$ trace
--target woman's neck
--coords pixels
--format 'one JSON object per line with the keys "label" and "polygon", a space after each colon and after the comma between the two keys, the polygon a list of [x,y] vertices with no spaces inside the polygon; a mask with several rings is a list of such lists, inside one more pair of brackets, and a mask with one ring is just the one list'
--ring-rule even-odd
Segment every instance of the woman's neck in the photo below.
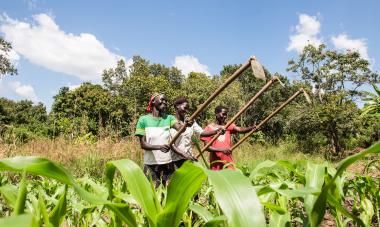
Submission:
{"label": "woman's neck", "polygon": [[220,122],[216,120],[214,123],[217,125],[218,125],[222,126],[226,124],[224,122]]}
{"label": "woman's neck", "polygon": [[153,117],[161,117],[163,113],[162,113],[155,108],[154,107],[151,113]]}
{"label": "woman's neck", "polygon": [[184,122],[185,117],[177,112],[176,113],[176,119],[182,122]]}

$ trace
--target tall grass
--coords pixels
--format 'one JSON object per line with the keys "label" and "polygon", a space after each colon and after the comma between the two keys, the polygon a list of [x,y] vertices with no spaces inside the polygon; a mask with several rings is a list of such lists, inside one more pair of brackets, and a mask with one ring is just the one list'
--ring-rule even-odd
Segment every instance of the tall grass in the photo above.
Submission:
{"label": "tall grass", "polygon": [[[53,140],[45,138],[38,138],[21,145],[8,144],[4,143],[0,143],[0,158],[4,158],[18,156],[36,156],[48,158],[51,160],[61,163],[66,166],[77,176],[82,176],[85,174],[98,177],[103,174],[105,163],[111,160],[116,160],[128,158],[141,166],[143,163],[143,152],[140,147],[137,137],[130,137],[120,140],[115,140],[110,138],[106,138],[95,142],[89,142],[85,140],[70,140],[60,137]],[[291,142],[282,142],[278,146],[270,145],[252,144],[246,143],[236,149],[233,154],[236,163],[242,166],[246,166],[250,168],[255,165],[258,161],[268,160],[313,160],[319,162],[323,161],[323,157],[316,154],[312,155],[303,153],[297,150],[295,144]],[[206,152],[205,156],[208,160],[208,155]]]}
{"label": "tall grass", "polygon": [[93,143],[91,142],[76,140],[69,140],[62,137],[53,140],[51,139],[41,138],[35,139],[25,144],[19,145],[0,143],[0,158],[4,158],[18,156],[36,156],[48,158],[57,162],[61,163],[66,166],[77,176],[83,176],[85,173],[93,176],[101,176],[103,173],[106,161],[128,158],[141,165],[143,161],[143,154],[141,151],[139,143],[136,138],[132,137],[122,140],[114,140],[107,138]]}
{"label": "tall grass", "polygon": [[323,155],[319,154],[307,154],[302,152],[298,150],[296,144],[292,142],[282,142],[276,146],[272,145],[258,144],[253,144],[245,143],[233,151],[234,160],[238,165],[246,167],[250,169],[258,163],[258,162],[266,160],[278,161],[279,160],[291,160],[295,161],[300,160],[310,160],[314,161],[318,163],[325,161]]}

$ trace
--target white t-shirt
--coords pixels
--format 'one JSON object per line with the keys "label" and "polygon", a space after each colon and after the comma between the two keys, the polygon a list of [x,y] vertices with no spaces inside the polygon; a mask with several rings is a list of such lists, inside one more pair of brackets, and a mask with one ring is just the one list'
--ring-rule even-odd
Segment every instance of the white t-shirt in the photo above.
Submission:
{"label": "white t-shirt", "polygon": [[[178,147],[181,151],[186,153],[190,155],[192,155],[192,137],[194,133],[198,136],[204,131],[195,121],[191,127],[186,127],[186,129],[178,138],[175,142],[176,147]],[[185,158],[173,151],[171,151],[172,161],[177,161],[183,159]],[[174,128],[171,128],[170,131],[171,137],[174,137],[177,132]]]}

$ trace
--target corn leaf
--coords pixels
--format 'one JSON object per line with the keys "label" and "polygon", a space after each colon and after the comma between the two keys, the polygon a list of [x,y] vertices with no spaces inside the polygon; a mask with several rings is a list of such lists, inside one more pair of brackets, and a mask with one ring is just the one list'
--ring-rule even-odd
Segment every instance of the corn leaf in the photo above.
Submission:
{"label": "corn leaf", "polygon": [[359,226],[365,226],[365,225],[361,219],[352,214],[348,211],[330,194],[328,194],[327,197],[328,203],[334,207],[336,209],[342,213],[346,216],[350,218],[356,222],[357,223],[361,225]]}
{"label": "corn leaf", "polygon": [[282,215],[286,213],[286,209],[285,209],[280,206],[276,204],[268,203],[263,203],[262,201],[262,205],[264,205],[264,207],[272,211],[274,211],[279,214]]}
{"label": "corn leaf", "polygon": [[0,219],[0,226],[3,227],[13,227],[17,226],[28,227],[32,227],[36,226],[32,215],[30,214],[23,214],[21,215],[13,216],[5,218]]}
{"label": "corn leaf", "polygon": [[19,190],[17,195],[17,199],[15,205],[14,214],[17,215],[24,213],[24,210],[26,201],[27,189],[27,185],[26,172],[24,171],[22,175],[22,177],[21,181],[19,185]]}
{"label": "corn leaf", "polygon": [[189,207],[190,211],[191,210],[204,220],[204,222],[207,222],[213,219],[214,217],[212,213],[204,207],[200,205],[196,204],[190,204]]}
{"label": "corn leaf", "polygon": [[270,221],[268,226],[271,227],[282,227],[287,226],[285,227],[291,226],[291,218],[290,212],[287,208],[287,198],[283,197],[280,197],[278,200],[280,204],[280,207],[285,211],[284,213],[280,213],[276,211],[270,213]]}
{"label": "corn leaf", "polygon": [[47,210],[47,209],[43,200],[44,195],[42,187],[38,189],[39,193],[39,196],[38,201],[39,205],[39,209],[42,216],[42,218],[44,221],[45,226],[52,227],[50,226],[54,226],[50,223],[49,216]]}
{"label": "corn leaf", "polygon": [[106,174],[107,186],[109,190],[109,195],[112,196],[113,194],[112,190],[113,186],[112,185],[115,169],[118,169],[127,185],[128,190],[142,208],[144,212],[148,218],[151,225],[155,226],[157,222],[157,213],[161,212],[162,208],[157,198],[152,186],[147,179],[140,167],[131,160],[124,159],[122,160],[112,161],[107,163],[106,168]]}
{"label": "corn leaf", "polygon": [[77,184],[74,178],[65,168],[58,164],[47,159],[38,157],[28,156],[30,157],[16,157],[4,159],[0,160],[0,171],[27,172],[36,175],[43,176],[54,179],[62,183],[72,186],[77,193],[85,200],[91,204],[96,205],[105,205],[109,209],[116,213],[118,216],[120,218],[130,226],[137,226],[134,214],[127,204],[119,204],[110,202],[88,192]]}
{"label": "corn leaf", "polygon": [[291,226],[290,221],[290,214],[280,214],[276,212],[272,212],[270,218],[270,222],[268,226],[269,227],[282,227],[287,226],[285,227]]}
{"label": "corn leaf", "polygon": [[258,196],[261,196],[267,194],[267,193],[276,192],[283,196],[287,197],[289,199],[301,197],[304,197],[310,195],[318,195],[320,191],[320,189],[314,188],[293,189],[280,189],[269,186],[265,186],[261,188],[260,188],[258,192],[257,193]]}
{"label": "corn leaf", "polygon": [[34,217],[34,222],[36,226],[41,226],[43,224],[41,216],[41,209],[39,208],[39,204],[38,200],[34,194],[29,194],[28,199],[29,199],[29,203],[26,205],[29,207],[27,207],[30,212],[31,209]]}
{"label": "corn leaf", "polygon": [[367,155],[373,153],[380,153],[380,141],[379,141],[369,148],[361,152],[354,155],[348,157],[340,162],[337,168],[337,170],[331,181],[323,187],[321,192],[313,206],[312,213],[310,218],[311,226],[315,227],[319,225],[323,219],[326,209],[326,201],[331,188],[333,188],[335,184],[335,180],[342,175],[343,172],[352,164],[361,159]]}
{"label": "corn leaf", "polygon": [[201,187],[206,178],[206,175],[203,169],[198,165],[192,163],[188,161],[186,161],[181,168],[177,169],[172,177],[167,190],[167,195],[166,204],[162,213],[158,217],[158,226],[178,226],[184,213],[186,210],[191,199],[194,195]]}
{"label": "corn leaf", "polygon": [[16,204],[17,196],[17,187],[13,185],[9,184],[8,184],[0,187],[0,193],[3,197],[4,199],[10,207],[14,208],[15,204]]}
{"label": "corn leaf", "polygon": [[264,169],[271,168],[277,165],[277,163],[270,160],[266,160],[262,162],[261,162],[251,171],[250,175],[250,179],[253,179],[256,175],[257,174],[261,171],[260,170]]}
{"label": "corn leaf", "polygon": [[67,203],[66,199],[67,191],[67,186],[66,184],[64,191],[64,192],[59,199],[57,203],[49,215],[49,222],[55,226],[60,226],[60,225],[62,222],[66,213],[67,208],[66,210]]}
{"label": "corn leaf", "polygon": [[229,226],[265,226],[266,223],[262,207],[254,189],[251,184],[248,178],[237,171],[226,170],[218,171],[212,171],[208,170],[207,173],[211,184],[215,193],[216,199],[228,221]]}
{"label": "corn leaf", "polygon": [[25,170],[26,172],[31,173],[37,175],[45,176],[50,178],[55,179],[63,183],[70,185],[74,179],[72,175],[64,168],[60,165],[53,162],[47,159],[33,156],[29,156],[27,157],[18,157],[8,158],[0,160],[0,171],[5,171],[5,170],[17,172],[21,172]]}
{"label": "corn leaf", "polygon": [[[308,161],[306,169],[306,183],[305,187],[308,188],[315,188],[319,193],[321,190],[324,182],[325,176],[324,177],[325,173],[326,166],[323,164],[316,164],[309,162]],[[305,196],[304,205],[307,213],[310,218],[312,212],[313,206],[318,197],[319,196],[314,194],[310,194]]]}
{"label": "corn leaf", "polygon": [[205,223],[206,224],[202,227],[219,227],[228,219],[224,216],[219,216],[217,217],[216,217],[212,219]]}
{"label": "corn leaf", "polygon": [[373,205],[369,199],[365,198],[361,200],[360,203],[363,210],[363,211],[360,215],[360,220],[363,220],[364,224],[365,222],[367,226],[370,226],[372,222],[372,219],[374,215],[374,209]]}
{"label": "corn leaf", "polygon": [[130,194],[124,193],[117,191],[118,192],[114,192],[114,197],[117,198],[118,198],[124,201],[129,204],[139,205],[138,204],[138,203],[134,197]]}

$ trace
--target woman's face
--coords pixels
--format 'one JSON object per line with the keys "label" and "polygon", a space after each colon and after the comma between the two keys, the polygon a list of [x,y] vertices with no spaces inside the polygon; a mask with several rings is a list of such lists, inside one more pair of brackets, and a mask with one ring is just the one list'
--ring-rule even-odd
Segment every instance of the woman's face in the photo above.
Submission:
{"label": "woman's face", "polygon": [[157,110],[161,112],[165,112],[167,108],[167,99],[165,95],[160,95],[155,98],[154,105]]}
{"label": "woman's face", "polygon": [[215,115],[216,117],[216,119],[219,123],[224,124],[227,118],[228,112],[228,110],[226,109],[222,109],[220,112]]}
{"label": "woman's face", "polygon": [[187,102],[185,102],[181,104],[176,106],[176,110],[179,115],[181,116],[185,116],[188,112],[189,108],[189,103]]}

